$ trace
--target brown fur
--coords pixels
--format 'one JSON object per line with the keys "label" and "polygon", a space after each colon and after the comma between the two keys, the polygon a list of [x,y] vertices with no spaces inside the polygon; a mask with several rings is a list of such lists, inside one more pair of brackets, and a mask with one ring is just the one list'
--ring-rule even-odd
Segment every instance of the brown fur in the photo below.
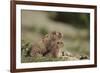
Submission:
{"label": "brown fur", "polygon": [[56,58],[59,57],[59,53],[61,53],[61,49],[64,45],[64,43],[60,41],[55,41],[57,42],[53,42],[51,48],[50,52],[45,56],[54,57]]}
{"label": "brown fur", "polygon": [[57,57],[60,49],[62,47],[63,43],[60,41],[62,41],[62,37],[63,37],[62,33],[54,31],[44,36],[38,43],[34,44],[33,43],[31,54],[31,56],[38,56],[36,55],[46,56],[47,54],[51,54],[52,56]]}

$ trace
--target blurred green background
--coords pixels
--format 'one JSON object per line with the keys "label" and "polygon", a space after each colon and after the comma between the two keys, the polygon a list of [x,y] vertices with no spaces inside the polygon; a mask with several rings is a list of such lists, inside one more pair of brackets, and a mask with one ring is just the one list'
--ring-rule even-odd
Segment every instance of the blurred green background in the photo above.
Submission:
{"label": "blurred green background", "polygon": [[[21,43],[22,49],[21,48],[22,52],[22,56],[25,54],[25,50],[24,52],[23,49],[29,50],[30,47],[31,49],[31,45],[35,43],[41,39],[41,37],[42,37],[46,34],[52,31],[56,31],[55,30],[59,32],[62,32],[64,36],[63,38],[64,44],[63,51],[68,51],[76,55],[77,56],[83,55],[87,55],[89,58],[89,52],[90,36],[89,32],[90,28],[89,29],[90,25],[90,14],[88,13],[83,13],[67,12],[61,12],[45,11],[23,10],[21,12],[21,39],[22,45]],[[24,60],[23,57],[22,58],[23,62],[25,60],[25,56],[24,58]]]}

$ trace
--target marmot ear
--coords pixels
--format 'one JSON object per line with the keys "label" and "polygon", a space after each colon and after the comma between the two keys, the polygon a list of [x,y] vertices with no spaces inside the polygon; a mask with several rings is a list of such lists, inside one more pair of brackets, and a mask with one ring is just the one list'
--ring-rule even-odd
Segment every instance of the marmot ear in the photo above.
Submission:
{"label": "marmot ear", "polygon": [[63,36],[63,35],[60,31],[58,34],[59,39],[60,38],[64,37]]}

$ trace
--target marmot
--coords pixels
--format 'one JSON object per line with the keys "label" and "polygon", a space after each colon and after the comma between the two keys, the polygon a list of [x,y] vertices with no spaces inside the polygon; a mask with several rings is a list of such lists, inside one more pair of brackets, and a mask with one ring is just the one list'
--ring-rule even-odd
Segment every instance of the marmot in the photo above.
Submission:
{"label": "marmot", "polygon": [[55,58],[58,54],[60,48],[61,48],[63,44],[62,40],[63,36],[61,32],[58,32],[54,31],[44,36],[39,42],[32,45],[31,56],[38,56],[39,55],[44,56],[48,56],[46,55],[51,53],[53,57],[53,54]]}
{"label": "marmot", "polygon": [[65,44],[61,41],[56,41],[51,43],[53,44],[50,46],[50,52],[49,50],[48,54],[45,55],[47,56],[56,58],[60,56],[61,50],[61,49],[64,45]]}

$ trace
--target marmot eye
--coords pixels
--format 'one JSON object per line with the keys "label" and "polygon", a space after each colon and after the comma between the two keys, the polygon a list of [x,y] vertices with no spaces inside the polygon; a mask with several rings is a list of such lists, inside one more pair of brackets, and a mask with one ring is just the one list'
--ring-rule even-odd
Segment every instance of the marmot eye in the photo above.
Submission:
{"label": "marmot eye", "polygon": [[57,42],[57,44],[60,44],[60,42]]}
{"label": "marmot eye", "polygon": [[63,44],[63,42],[59,42],[62,44]]}

